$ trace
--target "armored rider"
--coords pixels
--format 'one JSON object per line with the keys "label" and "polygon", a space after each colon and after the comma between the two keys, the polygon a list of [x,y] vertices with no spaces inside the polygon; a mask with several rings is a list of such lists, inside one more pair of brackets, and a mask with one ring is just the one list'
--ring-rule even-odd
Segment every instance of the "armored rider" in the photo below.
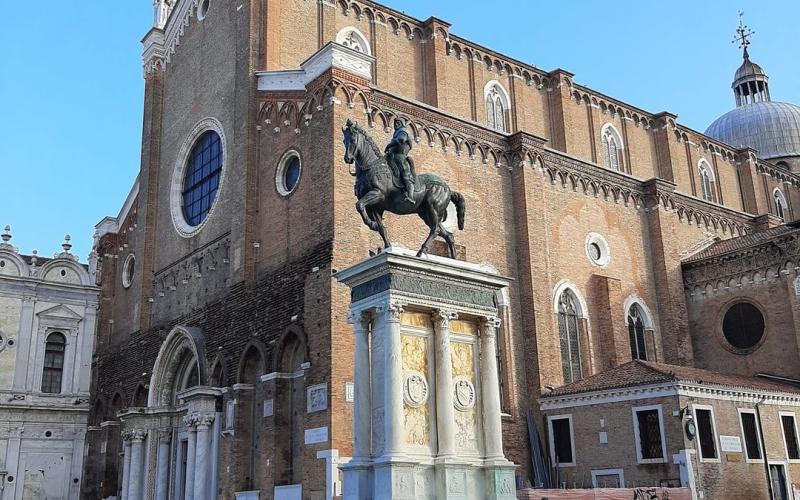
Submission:
{"label": "armored rider", "polygon": [[414,202],[413,197],[415,180],[407,160],[408,154],[412,148],[410,137],[406,129],[404,120],[397,118],[394,122],[394,127],[395,131],[392,139],[386,147],[385,152],[389,164],[392,169],[399,174],[404,185],[405,199],[410,202]]}

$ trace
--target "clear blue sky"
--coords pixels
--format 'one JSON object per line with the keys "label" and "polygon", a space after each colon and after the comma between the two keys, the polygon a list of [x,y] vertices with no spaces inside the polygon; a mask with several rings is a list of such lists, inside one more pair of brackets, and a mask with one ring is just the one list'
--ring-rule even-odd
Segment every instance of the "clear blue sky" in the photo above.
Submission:
{"label": "clear blue sky", "polygon": [[[140,40],[152,23],[152,0],[48,0],[33,8],[28,3],[0,0],[4,8],[0,27],[0,107],[0,226],[13,225],[14,242],[25,253],[37,248],[42,256],[58,252],[65,233],[73,235],[74,250],[84,261],[90,250],[94,224],[106,215],[116,215],[136,175],[139,166],[143,88]],[[769,73],[773,99],[800,103],[800,46],[797,42],[800,1],[784,0],[739,3],[720,0],[676,0],[669,2],[622,0],[614,2],[587,1],[561,2],[495,0],[488,2],[444,0],[387,0],[388,4],[423,20],[432,14],[453,24],[452,32],[549,71],[559,66],[576,74],[576,81],[649,111],[672,111],[684,125],[702,131],[716,117],[733,107],[730,80],[740,61],[740,53],[731,43],[738,20],[737,9],[745,9],[745,20],[756,32],[750,54]]]}

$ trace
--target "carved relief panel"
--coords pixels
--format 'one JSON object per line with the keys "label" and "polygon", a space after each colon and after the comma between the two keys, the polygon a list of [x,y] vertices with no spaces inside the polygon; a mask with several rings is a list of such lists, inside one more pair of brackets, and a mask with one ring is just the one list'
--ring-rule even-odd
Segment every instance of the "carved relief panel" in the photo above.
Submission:
{"label": "carved relief panel", "polygon": [[434,376],[433,372],[432,339],[433,332],[431,322],[428,314],[411,312],[405,312],[401,318],[401,349],[403,376],[403,385],[405,441],[407,445],[431,448],[432,429],[436,426],[432,420],[432,415]]}

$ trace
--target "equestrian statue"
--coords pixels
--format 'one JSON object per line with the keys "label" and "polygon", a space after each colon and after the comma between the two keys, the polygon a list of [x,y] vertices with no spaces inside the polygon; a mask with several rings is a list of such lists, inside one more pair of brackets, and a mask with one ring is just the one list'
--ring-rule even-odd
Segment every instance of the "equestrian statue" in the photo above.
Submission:
{"label": "equestrian statue", "polygon": [[400,215],[417,214],[430,229],[430,233],[417,254],[418,258],[427,253],[430,245],[438,234],[446,241],[451,259],[456,257],[454,235],[441,225],[448,218],[447,209],[451,201],[455,205],[459,230],[464,230],[465,202],[463,195],[452,190],[444,180],[432,174],[416,174],[414,162],[408,155],[413,145],[402,118],[394,121],[395,133],[382,154],[372,138],[357,124],[348,119],[343,130],[345,151],[344,162],[349,165],[355,164],[355,172],[351,172],[355,179],[356,208],[367,226],[380,234],[386,248],[391,247],[383,220],[383,214],[387,211]]}

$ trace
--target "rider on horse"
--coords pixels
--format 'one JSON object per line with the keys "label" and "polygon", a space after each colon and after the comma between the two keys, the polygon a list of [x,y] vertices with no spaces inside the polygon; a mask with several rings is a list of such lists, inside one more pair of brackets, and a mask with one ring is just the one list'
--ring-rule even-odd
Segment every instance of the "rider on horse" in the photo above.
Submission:
{"label": "rider on horse", "polygon": [[392,139],[385,149],[387,161],[394,171],[402,180],[405,193],[405,199],[409,202],[414,203],[413,197],[415,182],[414,177],[407,159],[409,153],[412,148],[412,144],[403,119],[397,118],[394,122],[395,131]]}

